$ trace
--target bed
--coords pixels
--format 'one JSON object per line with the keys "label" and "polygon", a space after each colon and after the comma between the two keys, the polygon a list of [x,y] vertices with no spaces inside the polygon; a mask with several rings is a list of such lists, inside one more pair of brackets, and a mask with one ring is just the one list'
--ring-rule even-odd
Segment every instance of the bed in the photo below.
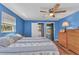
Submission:
{"label": "bed", "polygon": [[12,43],[11,41],[12,44],[7,45],[9,46],[1,47],[0,45],[0,54],[3,55],[3,54],[6,55],[59,55],[59,52],[57,47],[53,42],[46,38],[40,37],[35,37],[37,38],[31,37],[23,37],[21,38],[17,39],[19,40],[15,40],[17,41]]}
{"label": "bed", "polygon": [[50,40],[46,38],[40,37],[31,37],[33,38],[29,37],[23,37],[22,39],[17,41],[17,43],[26,42],[50,42]]}

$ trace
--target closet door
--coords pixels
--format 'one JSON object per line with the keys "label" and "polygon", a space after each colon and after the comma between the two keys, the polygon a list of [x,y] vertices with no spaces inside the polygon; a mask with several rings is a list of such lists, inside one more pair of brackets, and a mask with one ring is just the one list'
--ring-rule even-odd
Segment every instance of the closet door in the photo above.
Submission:
{"label": "closet door", "polygon": [[54,41],[54,32],[53,23],[47,23],[46,26],[46,37],[51,40]]}
{"label": "closet door", "polygon": [[41,32],[37,29],[40,29],[38,27],[38,23],[32,23],[32,37],[41,37]]}

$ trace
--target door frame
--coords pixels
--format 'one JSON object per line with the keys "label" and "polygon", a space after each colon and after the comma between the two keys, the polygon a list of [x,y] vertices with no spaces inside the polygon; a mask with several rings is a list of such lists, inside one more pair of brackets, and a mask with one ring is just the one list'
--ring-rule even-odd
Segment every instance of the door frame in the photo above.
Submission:
{"label": "door frame", "polygon": [[55,41],[55,22],[45,22],[48,23],[53,23],[53,35]]}
{"label": "door frame", "polygon": [[[55,22],[35,22],[35,23],[44,23],[45,25],[46,23],[53,23],[53,30],[54,32],[53,33],[54,34],[54,40],[55,40]],[[45,29],[44,30],[45,31]],[[34,22],[33,22],[34,23]],[[31,29],[32,30],[32,29]],[[45,33],[45,32],[44,33]],[[44,35],[45,35],[45,34]]]}

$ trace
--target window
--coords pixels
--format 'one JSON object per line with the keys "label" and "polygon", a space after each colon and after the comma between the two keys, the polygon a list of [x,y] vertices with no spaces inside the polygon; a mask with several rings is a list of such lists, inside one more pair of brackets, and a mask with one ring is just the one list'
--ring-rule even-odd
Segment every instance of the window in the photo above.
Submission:
{"label": "window", "polygon": [[2,13],[2,19],[1,28],[1,32],[15,32],[15,24],[16,26],[15,18],[7,13],[3,12]]}

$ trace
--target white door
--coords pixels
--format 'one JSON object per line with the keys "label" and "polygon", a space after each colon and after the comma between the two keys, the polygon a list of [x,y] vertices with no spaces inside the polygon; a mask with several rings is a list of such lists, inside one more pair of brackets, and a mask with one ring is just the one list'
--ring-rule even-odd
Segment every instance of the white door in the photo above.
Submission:
{"label": "white door", "polygon": [[42,32],[38,31],[38,23],[32,23],[32,37],[41,37],[41,33]]}

